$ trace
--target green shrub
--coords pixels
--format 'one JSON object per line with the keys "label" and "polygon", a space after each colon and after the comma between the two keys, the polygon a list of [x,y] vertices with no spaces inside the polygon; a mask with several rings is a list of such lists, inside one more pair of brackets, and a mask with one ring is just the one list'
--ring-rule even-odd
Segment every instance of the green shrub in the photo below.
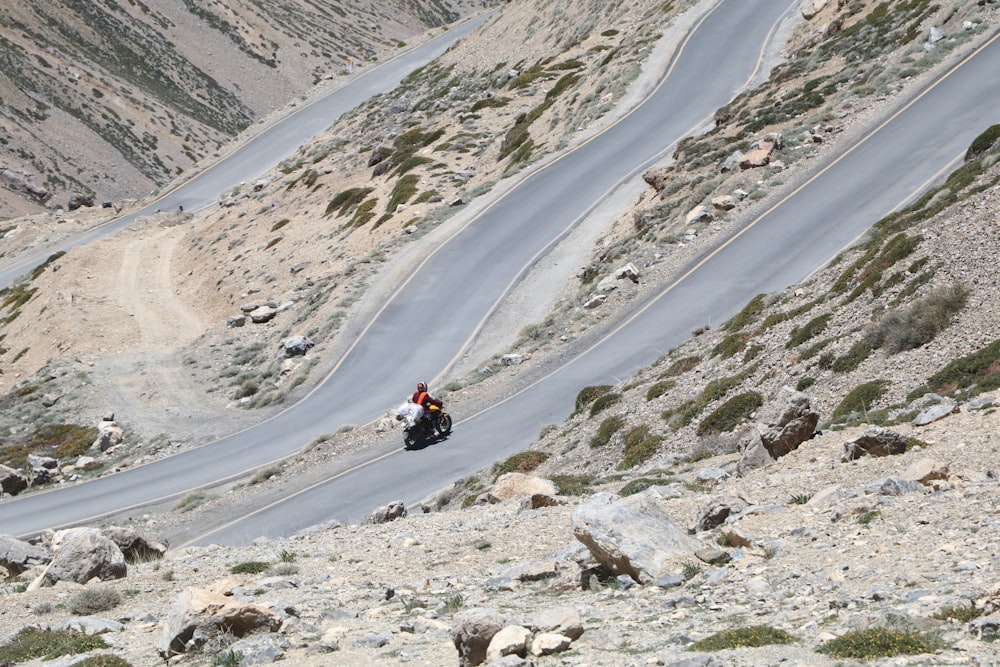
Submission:
{"label": "green shrub", "polygon": [[581,412],[598,398],[610,392],[614,388],[610,385],[585,386],[578,394],[576,398],[574,414]]}
{"label": "green shrub", "polygon": [[612,416],[603,420],[594,436],[591,439],[589,444],[592,448],[596,448],[604,446],[608,443],[614,434],[624,426],[624,419],[619,416]]}
{"label": "green shrub", "polygon": [[28,442],[31,447],[37,449],[44,449],[56,458],[72,458],[84,454],[95,441],[99,433],[97,428],[72,424],[54,424],[38,427],[29,438]]}
{"label": "green shrub", "polygon": [[871,629],[849,632],[820,646],[817,651],[835,658],[849,658],[862,659],[931,653],[942,648],[941,642],[921,633],[893,630],[886,628],[871,628]]}
{"label": "green shrub", "polygon": [[246,561],[235,565],[230,568],[230,572],[233,574],[259,574],[265,572],[270,568],[270,564],[262,561]]}
{"label": "green shrub", "polygon": [[8,642],[0,647],[0,664],[9,661],[16,663],[41,658],[48,660],[67,655],[73,655],[99,649],[107,648],[105,641],[98,636],[91,636],[71,630],[55,630],[26,627],[13,636]]}
{"label": "green shrub", "polygon": [[122,600],[117,590],[109,587],[99,587],[80,590],[70,598],[67,609],[74,615],[90,615],[112,609],[118,606]]}
{"label": "green shrub", "polygon": [[399,205],[403,204],[410,200],[417,192],[417,188],[419,181],[419,176],[415,174],[407,174],[398,180],[392,191],[385,210],[390,215],[394,213]]}
{"label": "green shrub", "polygon": [[675,361],[658,377],[661,379],[669,378],[678,376],[695,368],[700,362],[702,358],[695,356],[688,356]]}
{"label": "green shrub", "polygon": [[471,112],[474,113],[485,108],[498,108],[506,106],[510,102],[510,98],[502,97],[492,97],[479,100],[472,105]]}
{"label": "green shrub", "polygon": [[866,359],[870,356],[874,349],[869,338],[865,337],[857,342],[843,355],[834,359],[829,368],[835,372],[842,373],[853,371]]}
{"label": "green shrub", "polygon": [[132,667],[131,663],[120,657],[108,654],[102,654],[89,657],[73,663],[73,667]]}
{"label": "green shrub", "polygon": [[981,349],[953,361],[929,378],[927,385],[914,393],[917,398],[928,391],[937,392],[950,392],[975,386],[977,391],[984,392],[1000,388],[1000,338]]}
{"label": "green shrub", "polygon": [[799,392],[803,392],[810,387],[816,382],[816,378],[810,376],[806,376],[801,378],[797,383],[795,389]]}
{"label": "green shrub", "polygon": [[718,356],[723,359],[727,359],[746,349],[749,338],[749,334],[742,332],[727,334],[714,348],[709,355],[714,356]]}
{"label": "green shrub", "polygon": [[679,406],[673,411],[664,411],[664,418],[670,421],[673,428],[681,428],[690,424],[711,403],[722,398],[731,390],[739,386],[748,377],[757,371],[757,365],[749,367],[739,374],[713,380],[707,384],[698,398],[686,402]]}
{"label": "green shrub", "polygon": [[1000,124],[994,124],[974,139],[967,150],[965,157],[965,163],[973,160],[990,151],[1000,138]]}
{"label": "green shrub", "polygon": [[858,413],[863,413],[870,410],[872,406],[884,395],[885,391],[890,383],[885,380],[875,380],[860,385],[847,394],[831,415],[832,420]]}
{"label": "green shrub", "polygon": [[719,632],[692,644],[688,650],[693,651],[708,652],[741,647],[759,647],[769,645],[794,643],[797,639],[785,631],[766,625],[760,625]]}
{"label": "green shrub", "polygon": [[974,604],[970,603],[969,604],[952,606],[945,608],[934,613],[931,617],[937,620],[955,620],[961,623],[968,623],[983,614],[983,609],[977,608]]}
{"label": "green shrub", "polygon": [[230,649],[221,652],[212,657],[211,667],[239,667],[244,657],[242,652],[236,651]]}
{"label": "green shrub", "polygon": [[648,488],[655,486],[668,484],[672,480],[655,478],[637,478],[625,484],[618,492],[622,497],[633,495],[641,492]]}
{"label": "green shrub", "polygon": [[590,411],[590,416],[592,417],[616,403],[621,399],[621,395],[617,393],[608,393],[598,398],[591,404]]}
{"label": "green shrub", "polygon": [[218,497],[203,491],[195,491],[179,501],[175,507],[178,512],[188,512],[209,501]]}
{"label": "green shrub", "polygon": [[855,522],[861,525],[866,526],[872,523],[873,521],[881,516],[881,512],[877,510],[869,510],[859,514]]}
{"label": "green shrub", "polygon": [[734,396],[710,413],[702,420],[697,429],[698,436],[732,431],[762,405],[764,400],[762,395],[754,390]]}
{"label": "green shrub", "polygon": [[278,475],[283,471],[283,467],[280,465],[275,465],[257,471],[251,478],[248,483],[251,486],[265,482]]}
{"label": "green shrub", "polygon": [[623,458],[618,468],[622,470],[632,468],[646,461],[656,454],[663,440],[662,436],[652,433],[648,425],[642,425],[632,429],[626,434]]}
{"label": "green shrub", "polygon": [[646,393],[646,400],[649,401],[654,400],[676,387],[677,383],[673,380],[661,380],[650,386]]}
{"label": "green shrub", "polygon": [[594,476],[588,475],[556,474],[548,477],[559,489],[560,495],[575,496],[582,495],[588,492],[595,480]]}
{"label": "green shrub", "polygon": [[722,328],[727,331],[732,332],[741,331],[758,319],[763,312],[765,306],[766,294],[761,293],[752,298],[737,315],[730,319]]}
{"label": "green shrub", "polygon": [[346,226],[358,228],[364,225],[372,219],[375,215],[374,209],[378,202],[374,197],[366,200],[358,205],[350,221]]}
{"label": "green shrub", "polygon": [[824,330],[832,317],[832,313],[827,313],[814,318],[801,327],[793,328],[790,339],[786,344],[785,348],[790,349],[799,345],[815,337]]}
{"label": "green shrub", "polygon": [[867,336],[872,347],[885,349],[890,355],[923,346],[933,340],[937,334],[949,326],[953,317],[962,310],[967,303],[969,292],[965,287],[955,284],[934,290],[915,302],[906,310],[887,314]]}
{"label": "green shrub", "polygon": [[499,478],[501,475],[512,472],[528,473],[534,470],[540,465],[548,459],[549,455],[540,451],[526,450],[513,455],[504,461],[495,465],[494,470],[495,478]]}

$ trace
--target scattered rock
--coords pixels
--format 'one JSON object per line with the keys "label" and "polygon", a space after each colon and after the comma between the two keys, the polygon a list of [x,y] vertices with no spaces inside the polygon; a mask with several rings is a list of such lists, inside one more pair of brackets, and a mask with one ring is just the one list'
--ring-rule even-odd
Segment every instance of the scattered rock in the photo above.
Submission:
{"label": "scattered rock", "polygon": [[844,444],[844,452],[841,458],[843,462],[852,461],[867,455],[877,457],[904,454],[907,447],[907,438],[891,430],[882,428],[872,428]]}
{"label": "scattered rock", "polygon": [[242,603],[231,598],[201,589],[189,587],[176,598],[163,624],[163,632],[158,651],[164,659],[187,652],[224,633],[240,638],[259,632],[276,632],[282,626],[282,620],[273,612],[258,605]]}

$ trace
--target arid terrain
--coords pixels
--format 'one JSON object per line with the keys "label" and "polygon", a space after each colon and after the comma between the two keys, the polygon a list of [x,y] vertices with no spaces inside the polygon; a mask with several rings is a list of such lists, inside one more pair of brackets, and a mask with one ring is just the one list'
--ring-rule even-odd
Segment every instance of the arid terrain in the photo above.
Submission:
{"label": "arid terrain", "polygon": [[[1000,362],[1000,292],[994,266],[1000,239],[1000,147],[985,118],[981,143],[963,168],[903,213],[881,220],[868,236],[804,283],[754,300],[728,323],[709,322],[655,364],[614,386],[581,387],[576,414],[543,430],[528,452],[445,489],[392,523],[323,527],[285,541],[259,541],[243,549],[186,547],[204,529],[324,476],[323,463],[400,437],[389,423],[356,425],[311,444],[281,467],[177,502],[114,518],[174,544],[164,559],[130,566],[126,579],[22,591],[42,568],[30,569],[6,586],[0,605],[4,629],[77,618],[72,602],[82,589],[115,588],[122,600],[100,615],[124,626],[103,635],[131,665],[154,664],[173,601],[189,586],[224,590],[243,603],[257,602],[282,618],[281,630],[265,636],[289,664],[455,664],[452,636],[466,611],[483,607],[539,635],[536,613],[569,606],[579,615],[584,632],[561,653],[513,658],[498,664],[665,665],[854,664],[816,651],[857,629],[922,637],[930,643],[874,663],[995,665],[996,589],[998,411],[992,406]],[[657,61],[696,14],[686,3],[578,4],[513,2],[481,31],[395,91],[348,116],[260,181],[223,195],[217,210],[150,216],[122,233],[55,259],[8,300],[1,361],[7,464],[17,464],[45,426],[92,428],[110,411],[123,429],[123,441],[102,454],[87,449],[60,460],[62,483],[170,454],[255,422],[294,400],[331,366],[346,337],[413,257],[525,173],[614,120],[658,76]],[[784,27],[769,78],[716,114],[716,126],[682,145],[611,211],[600,211],[556,250],[562,270],[540,268],[496,315],[469,364],[450,379],[445,395],[456,414],[468,414],[520,387],[669,282],[678,270],[753,216],[963,54],[992,35],[997,5],[968,3],[947,11],[923,3],[813,2]],[[575,513],[605,492],[649,500],[701,545],[726,551],[728,563],[679,554],[664,569],[676,577],[634,584],[601,570],[577,538]],[[818,416],[818,433],[775,461],[748,464],[753,437],[801,393]],[[98,224],[104,211],[87,208],[8,221],[7,252]],[[776,627],[795,638],[789,643],[691,654],[690,645],[717,632],[757,626]],[[844,461],[845,444],[877,427],[888,428],[908,444],[901,454]],[[528,491],[498,491],[498,474],[511,471],[553,481],[552,504],[532,505]],[[719,174],[722,158],[778,135],[769,164]],[[298,304],[269,323],[227,327],[246,303]],[[597,308],[586,308],[602,277],[628,261],[641,268],[637,285],[622,280]],[[317,347],[290,365],[272,361],[279,340],[307,332]],[[202,652],[172,659],[193,664],[228,664],[226,638]],[[512,123],[553,97],[523,142],[512,147]],[[253,560],[271,569],[223,583],[233,567]],[[700,204],[714,208],[713,218],[688,224],[687,213]],[[946,416],[922,426],[912,420],[937,405]],[[728,521],[704,521],[720,505],[732,510]],[[89,471],[72,465],[80,452],[96,459]],[[561,83],[576,86],[573,96],[547,95]],[[374,159],[381,146],[390,165],[381,175]],[[507,351],[525,362],[505,367],[498,359]],[[733,207],[711,205],[729,195]]]}

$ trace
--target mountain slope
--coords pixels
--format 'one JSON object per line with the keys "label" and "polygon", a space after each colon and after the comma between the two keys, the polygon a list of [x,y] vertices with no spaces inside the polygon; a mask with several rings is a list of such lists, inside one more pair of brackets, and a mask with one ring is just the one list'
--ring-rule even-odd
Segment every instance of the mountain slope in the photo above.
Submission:
{"label": "mountain slope", "polygon": [[39,205],[64,206],[73,192],[97,198],[97,202],[142,196],[218,150],[255,120],[269,114],[325,78],[341,77],[348,69],[393,53],[405,40],[467,14],[477,2],[317,3],[301,0],[273,3],[204,3],[193,0],[176,0],[152,4],[106,0],[95,2],[30,2],[15,0],[0,7],[0,24],[3,28],[0,75],[0,114],[5,120],[0,141],[0,217],[35,211]]}

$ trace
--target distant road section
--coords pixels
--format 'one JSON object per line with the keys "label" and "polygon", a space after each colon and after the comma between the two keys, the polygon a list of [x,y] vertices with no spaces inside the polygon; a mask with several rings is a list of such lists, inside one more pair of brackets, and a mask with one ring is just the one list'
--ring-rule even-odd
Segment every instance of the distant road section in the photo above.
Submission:
{"label": "distant road section", "polygon": [[371,66],[342,85],[333,87],[249,140],[235,151],[168,192],[149,206],[114,220],[83,234],[65,241],[36,248],[16,258],[10,263],[0,262],[0,288],[8,286],[53,254],[86,244],[127,227],[138,217],[152,214],[158,211],[194,210],[217,201],[220,194],[241,183],[254,180],[334,123],[339,117],[375,95],[393,90],[408,74],[434,60],[456,41],[468,35],[486,20],[493,13],[487,13],[450,28],[437,37],[384,63]]}

